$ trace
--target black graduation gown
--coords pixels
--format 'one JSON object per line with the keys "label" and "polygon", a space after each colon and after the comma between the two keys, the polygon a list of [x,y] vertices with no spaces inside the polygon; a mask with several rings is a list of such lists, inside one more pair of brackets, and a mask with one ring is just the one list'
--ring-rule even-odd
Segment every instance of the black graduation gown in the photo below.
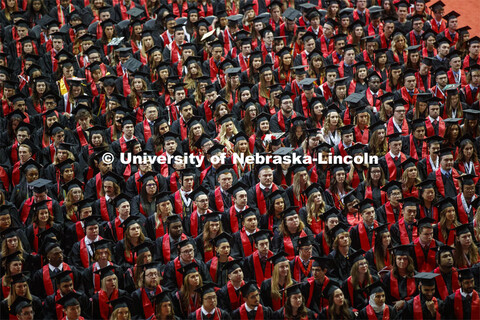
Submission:
{"label": "black graduation gown", "polygon": [[[107,211],[109,217],[109,221],[114,220],[116,216],[116,209],[112,202],[106,201],[106,205]],[[93,211],[96,215],[100,215],[102,211],[102,209],[100,205],[100,199],[97,199],[93,204]]]}
{"label": "black graduation gown", "polygon": [[[82,276],[84,291],[88,296],[92,296],[95,292],[94,281],[94,275],[95,275],[93,271],[94,264],[83,270]],[[117,287],[120,289],[124,289],[124,271],[125,270],[120,267],[116,267],[115,269],[115,273],[117,277]]]}
{"label": "black graduation gown", "polygon": [[[273,301],[271,293],[272,283],[271,284],[272,279],[271,278],[263,281],[260,288],[260,294],[262,298],[262,303],[265,305],[270,307],[273,311],[277,311],[274,308]],[[284,302],[280,304],[282,308],[287,298],[286,296],[286,292],[283,293],[285,293]],[[282,291],[280,290],[284,287],[280,286],[279,285],[279,290],[281,295],[282,295]]]}
{"label": "black graduation gown", "polygon": [[[384,307],[389,309],[389,319],[396,319],[398,315],[395,309],[392,307],[388,305],[384,305],[386,306]],[[359,311],[357,319],[369,319],[367,313],[367,306]],[[382,320],[383,318],[383,313],[375,313],[377,320]]]}
{"label": "black graduation gown", "polygon": [[[180,288],[177,288],[176,271],[175,267],[174,260],[171,260],[165,267],[163,283],[164,287],[170,290],[176,290]],[[198,266],[198,270],[202,278],[203,282],[212,281],[210,274],[206,265],[203,261],[198,259],[194,259]]]}
{"label": "black graduation gown", "polygon": [[[328,311],[328,308],[324,308],[318,315],[318,319],[330,319],[330,315]],[[349,312],[350,316],[349,315],[348,319],[352,319],[352,320],[356,318],[355,314],[353,312],[352,308],[349,308]],[[341,318],[336,318],[339,319]]]}
{"label": "black graduation gown", "polygon": [[[450,295],[444,300],[443,306],[441,314],[442,315],[442,319],[455,319],[459,318],[456,315],[454,305],[455,298],[456,292],[455,292]],[[463,319],[478,319],[478,314],[472,314],[472,306],[471,301],[467,301],[467,299],[466,298],[462,296],[463,315]],[[460,290],[459,288],[457,291]]]}
{"label": "black graduation gown", "polygon": [[[318,283],[311,278],[303,282],[301,288],[302,295],[304,296],[305,301],[305,305],[311,310],[319,314],[324,307],[328,306],[329,301],[329,297],[324,294],[324,290],[328,284],[332,281],[327,277],[325,277],[323,283]],[[314,285],[311,297],[310,296],[311,286]]]}
{"label": "black graduation gown", "polygon": [[[383,156],[379,159],[379,163],[385,175],[386,180],[388,181],[390,176],[390,173],[388,169],[388,165],[385,156]],[[401,166],[400,166],[402,161],[401,158],[401,152],[398,156],[398,159],[395,161],[393,158],[392,161],[394,162],[397,169],[396,172],[396,180],[399,182],[402,174]]]}
{"label": "black graduation gown", "polygon": [[[402,319],[414,319],[414,297],[411,298],[406,304],[405,306],[401,311],[400,315]],[[427,320],[432,320],[436,319],[436,316],[432,316],[430,312],[425,305],[426,300],[422,293],[419,294],[420,298],[421,306],[423,318],[421,318]],[[435,298],[433,298],[437,300],[438,306],[438,310],[436,311],[441,312],[440,308],[443,302],[439,299]]]}
{"label": "black graduation gown", "polygon": [[[43,319],[56,319],[60,320],[63,318],[58,318],[56,312],[56,308],[57,304],[56,303],[61,297],[56,297],[58,293],[58,289],[55,293],[46,297],[43,306]],[[87,297],[83,292],[76,290],[76,292],[80,295],[78,299],[81,309],[81,316],[86,317],[90,317],[90,309],[91,311],[89,299]],[[35,314],[36,319],[37,314]]]}
{"label": "black graduation gown", "polygon": [[[361,243],[360,237],[361,237],[358,224],[350,229],[350,233],[351,243],[352,241],[351,247],[356,250],[358,250],[362,248]],[[366,232],[370,247],[371,247],[375,244],[372,241],[374,232],[373,229],[366,227],[364,223],[365,232]],[[362,235],[363,237],[363,232]]]}
{"label": "black graduation gown", "polygon": [[[372,196],[374,203],[374,208],[376,209],[382,206],[383,205],[382,201],[382,197],[380,188],[372,186],[371,191],[372,189]],[[365,199],[366,191],[366,187],[365,185],[366,181],[363,181],[357,186],[356,191],[357,195],[355,196],[359,199]]]}
{"label": "black graduation gown", "polygon": [[[279,232],[279,230],[276,230],[272,241],[272,249],[274,252],[278,252],[285,251],[284,240],[284,235]],[[291,241],[293,245],[294,254],[295,256],[299,254],[298,240],[299,240],[301,233],[302,232],[297,232],[297,233],[291,236],[290,237]],[[315,241],[312,233],[309,228],[304,228],[304,230],[303,230],[310,240],[311,242]],[[313,255],[316,255],[317,251],[315,247],[313,249]],[[289,253],[287,252],[287,254],[291,254]]]}
{"label": "black graduation gown", "polygon": [[[222,287],[226,285],[228,281],[228,270],[224,268],[224,266],[226,262],[222,262],[218,261],[216,273],[216,278],[211,280],[219,286],[217,287]],[[212,262],[211,258],[206,264],[208,270],[210,270]]]}
{"label": "black graduation gown", "polygon": [[[390,305],[392,305],[398,300],[393,296],[392,292],[391,279],[390,280],[391,271],[390,271],[383,275],[381,280],[385,287],[386,301],[384,302]],[[398,292],[401,299],[404,299],[409,296],[407,290],[407,284],[408,280],[407,278],[399,277],[401,278],[397,279],[398,283]],[[411,295],[411,297],[415,296],[418,292],[416,285],[415,286],[415,291],[413,295]]]}
{"label": "black graduation gown", "polygon": [[[334,280],[341,282],[345,281],[350,275],[352,263],[339,252],[333,249],[328,256],[333,259],[333,266],[329,271],[328,269],[327,275]],[[350,247],[348,252],[348,256],[354,253],[356,251]]]}
{"label": "black graduation gown", "polygon": [[[224,211],[217,207],[215,189],[211,189],[211,190],[208,195],[209,203],[209,207],[214,211]],[[223,209],[230,207],[233,205],[232,199],[232,195],[226,194],[226,190],[225,193],[224,192],[220,192],[222,197],[223,203]],[[236,179],[236,175],[234,173],[234,179]]]}
{"label": "black graduation gown", "polygon": [[[225,310],[218,307],[217,306],[215,313],[219,320],[231,320],[230,313]],[[189,320],[205,320],[210,319],[200,311],[201,314],[198,318],[197,315],[197,311],[195,311],[191,313],[190,314],[188,317]]]}
{"label": "black graduation gown", "polygon": [[[401,226],[400,227],[398,220],[396,223],[391,226],[390,230],[392,241],[394,245],[398,245],[402,244],[401,238],[401,234],[400,230]],[[415,224],[410,224],[410,225],[405,222],[405,226],[409,239],[409,243],[413,242],[416,239],[413,239],[413,233],[412,235],[413,229],[417,227],[416,226]]]}
{"label": "black graduation gown", "polygon": [[[239,308],[232,312],[231,316],[232,320],[255,320],[255,316],[258,309],[255,311],[251,311],[251,313],[247,313],[248,318],[246,319],[241,317],[240,312],[240,308]],[[263,319],[266,320],[271,320],[275,319],[273,310],[269,307],[265,305],[261,304],[263,313]]]}
{"label": "black graduation gown", "polygon": [[[42,299],[46,297],[46,292],[44,287],[43,276],[43,268],[36,270],[31,279],[31,283],[30,286],[32,294],[33,294]],[[81,277],[81,274],[74,266],[69,266],[73,273],[74,285],[74,289],[77,290],[83,291],[83,285]],[[49,269],[49,274],[52,281],[53,289],[55,291],[57,290],[55,281],[51,277],[55,274]]]}
{"label": "black graduation gown", "polygon": [[[141,290],[140,288],[136,290],[131,294],[132,302],[132,307],[130,311],[132,315],[132,319],[144,319],[148,318],[145,315],[143,305],[142,295],[143,287]],[[153,308],[153,309],[155,313],[155,299],[153,299],[153,296],[150,296],[147,290],[147,295]],[[162,292],[166,290],[162,285]]]}
{"label": "black graduation gown", "polygon": [[[285,318],[284,311],[284,307],[281,308],[273,313],[273,318],[276,319],[282,320],[285,319],[293,319],[291,318]],[[307,319],[316,319],[316,315],[313,311],[308,308],[307,309]]]}
{"label": "black graduation gown", "polygon": [[[239,230],[239,231],[233,234],[234,243],[231,251],[231,255],[232,257],[242,259],[247,257],[247,256],[244,251],[240,234],[241,230]],[[252,247],[252,254],[255,250],[254,245],[253,233],[249,236],[248,236],[250,243]]]}
{"label": "black graduation gown", "polygon": [[[146,236],[150,238],[151,239],[155,239],[157,238],[156,233],[156,227],[155,214],[154,214],[150,216],[145,220],[144,228],[146,232]],[[164,233],[166,234],[168,231],[166,225],[166,220],[163,224]]]}
{"label": "black graduation gown", "polygon": [[231,285],[233,290],[235,291],[236,296],[237,297],[233,299],[229,296],[228,287],[228,283],[225,283],[222,287],[217,293],[218,307],[219,307],[225,310],[231,314],[236,308],[236,304],[240,305],[244,303],[241,293],[240,289],[235,290],[235,288]]}
{"label": "black graduation gown", "polygon": [[[100,308],[101,308],[100,303],[99,296],[99,292],[96,293],[89,296],[91,296],[90,301],[91,305],[91,309],[92,319],[102,319]],[[125,290],[118,289],[118,297],[128,296],[128,294]],[[110,306],[107,302],[107,308]]]}
{"label": "black graduation gown", "polygon": [[[34,319],[46,319],[43,308],[42,301],[37,297],[33,295],[32,296],[32,304],[33,310],[35,313]],[[5,298],[4,300],[0,302],[0,318],[3,319],[9,319],[9,308],[7,299]]]}
{"label": "black graduation gown", "polygon": [[[445,197],[449,197],[454,198],[458,195],[458,193],[455,187],[453,177],[451,174],[449,178],[448,178],[444,175],[443,174],[441,175],[444,186]],[[431,181],[436,181],[436,176],[435,172],[433,172],[428,175],[428,179],[433,180]],[[442,197],[437,188],[436,183],[435,186],[436,192],[439,197]]]}
{"label": "black graduation gown", "polygon": [[[170,261],[174,260],[178,255],[178,250],[176,244],[180,239],[179,237],[178,241],[173,242],[171,236],[167,234],[163,235],[165,236],[160,237],[155,240],[155,248],[154,259],[160,261],[164,264],[166,264]],[[164,237],[169,237],[170,252],[170,256],[169,259],[165,259],[164,254],[163,243]],[[195,249],[195,258],[197,259],[201,259],[201,256],[196,247]],[[181,235],[186,237],[196,246],[196,245],[192,238],[188,236],[184,233],[185,234]]]}
{"label": "black graduation gown", "polygon": [[[255,281],[258,283],[260,281],[257,281],[255,271],[255,266],[253,258],[254,254],[252,254],[243,260],[243,265],[244,279],[245,281],[250,280]],[[263,275],[265,275],[265,269],[269,263],[271,266],[271,262],[267,261],[264,264],[260,259],[260,265]]]}
{"label": "black graduation gown", "polygon": [[[387,200],[386,204],[376,209],[376,220],[377,220],[379,224],[383,224],[387,223],[387,217],[385,205],[389,202]],[[395,221],[398,221],[401,210],[400,208],[393,208],[393,212],[395,217]]]}

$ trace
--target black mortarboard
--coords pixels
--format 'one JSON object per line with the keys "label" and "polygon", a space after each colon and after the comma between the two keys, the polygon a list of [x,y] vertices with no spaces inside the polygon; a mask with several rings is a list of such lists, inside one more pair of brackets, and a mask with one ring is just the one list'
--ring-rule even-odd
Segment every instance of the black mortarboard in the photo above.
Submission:
{"label": "black mortarboard", "polygon": [[393,180],[394,181],[389,181],[386,185],[381,188],[381,190],[387,192],[387,194],[390,194],[392,191],[397,190],[402,190],[402,186],[401,182]]}
{"label": "black mortarboard", "polygon": [[58,283],[68,282],[72,281],[72,279],[70,275],[73,273],[71,270],[65,270],[63,271],[58,273],[52,276],[52,278],[54,278],[57,284]]}
{"label": "black mortarboard", "polygon": [[196,262],[192,262],[176,270],[181,273],[184,277],[189,274],[192,273],[198,272],[198,266]]}
{"label": "black mortarboard", "polygon": [[22,253],[19,251],[17,251],[2,257],[2,261],[5,261],[6,265],[7,264],[13,261],[21,261],[20,254]]}
{"label": "black mortarboard", "polygon": [[64,296],[55,303],[62,305],[65,309],[66,308],[70,306],[75,306],[80,305],[79,301],[78,300],[81,296],[80,294],[74,291],[71,291],[71,292]]}
{"label": "black mortarboard", "polygon": [[375,208],[375,204],[373,200],[367,198],[362,200],[356,205],[361,213],[365,210],[369,208]]}
{"label": "black mortarboard", "polygon": [[385,288],[382,282],[378,280],[373,283],[369,285],[365,288],[365,290],[369,296],[373,294],[378,293],[385,292]]}
{"label": "black mortarboard", "polygon": [[389,249],[394,255],[399,256],[404,256],[402,255],[410,256],[414,246],[412,244],[408,244],[406,245],[401,245],[395,246]]}
{"label": "black mortarboard", "polygon": [[341,222],[338,224],[330,230],[329,231],[330,234],[335,238],[340,234],[347,232],[348,232],[349,228],[350,227],[342,222]]}
{"label": "black mortarboard", "polygon": [[123,180],[123,178],[117,174],[111,171],[108,172],[102,176],[102,180],[105,182],[106,181],[110,181],[115,183],[118,184]]}
{"label": "black mortarboard", "polygon": [[464,269],[459,269],[458,271],[459,281],[462,281],[466,279],[473,279],[474,277],[473,273],[471,268],[468,268]]}
{"label": "black mortarboard", "polygon": [[425,227],[429,228],[433,228],[433,225],[436,221],[433,219],[429,217],[425,217],[421,219],[420,219],[417,224],[418,228]]}
{"label": "black mortarboard", "polygon": [[121,227],[125,230],[132,225],[136,223],[140,223],[138,221],[138,217],[136,216],[130,216],[126,219],[125,219],[121,225]]}
{"label": "black mortarboard", "polygon": [[460,236],[460,235],[469,233],[474,234],[471,231],[469,224],[463,224],[461,225],[456,227],[455,230],[456,232],[456,236]]}
{"label": "black mortarboard", "polygon": [[285,254],[283,251],[276,254],[271,257],[267,258],[267,260],[271,261],[273,265],[275,265],[282,262],[287,261],[288,261],[286,252]]}
{"label": "black mortarboard", "polygon": [[355,252],[348,256],[348,260],[351,261],[352,264],[362,260],[365,259],[365,255],[364,257],[365,251],[362,249],[360,249],[356,251]]}
{"label": "black mortarboard", "polygon": [[33,187],[33,191],[36,193],[41,193],[46,191],[46,187],[49,183],[50,185],[50,181],[42,178],[36,180],[30,184]]}
{"label": "black mortarboard", "polygon": [[27,307],[32,306],[32,300],[26,298],[22,296],[17,296],[17,297],[13,303],[12,303],[8,309],[9,309],[10,314],[15,315],[17,315],[21,313],[23,309]]}
{"label": "black mortarboard", "polygon": [[415,206],[419,204],[420,204],[420,202],[418,198],[412,197],[407,197],[401,200],[402,204],[403,202],[403,207],[410,206]]}
{"label": "black mortarboard", "polygon": [[249,294],[256,291],[259,291],[256,281],[249,281],[245,283],[240,289],[241,292],[243,297],[248,297]]}
{"label": "black mortarboard", "polygon": [[246,219],[247,217],[252,216],[257,216],[256,210],[252,208],[248,208],[242,211],[238,214],[241,218],[242,221]]}

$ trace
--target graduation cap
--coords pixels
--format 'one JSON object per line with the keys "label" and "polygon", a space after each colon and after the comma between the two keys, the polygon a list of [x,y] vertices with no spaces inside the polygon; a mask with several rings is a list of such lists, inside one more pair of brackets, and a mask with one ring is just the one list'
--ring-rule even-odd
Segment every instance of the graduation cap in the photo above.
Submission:
{"label": "graduation cap", "polygon": [[[115,272],[116,266],[112,265],[108,265],[93,272],[96,274],[100,274],[100,278],[102,281],[105,277],[115,275]],[[117,267],[118,269],[118,266]]]}
{"label": "graduation cap", "polygon": [[130,216],[126,219],[125,219],[121,225],[121,227],[125,230],[126,230],[131,226],[134,224],[139,223],[138,221],[138,217],[136,216]]}
{"label": "graduation cap", "polygon": [[462,186],[465,185],[474,185],[475,183],[474,178],[478,177],[477,176],[473,174],[462,174],[461,176],[456,178],[462,182]]}
{"label": "graduation cap", "polygon": [[386,185],[381,188],[381,190],[387,192],[388,195],[395,190],[402,190],[402,186],[401,182],[393,180],[394,181],[389,181]]}
{"label": "graduation cap", "polygon": [[365,251],[362,249],[360,249],[356,251],[355,252],[348,256],[348,260],[350,260],[352,264],[362,260],[365,259],[365,255],[364,257]]}
{"label": "graduation cap", "polygon": [[352,124],[348,125],[345,125],[339,128],[341,132],[342,137],[344,135],[353,133],[354,129],[354,125],[350,125]]}
{"label": "graduation cap", "polygon": [[340,289],[341,290],[336,284],[335,282],[331,281],[329,281],[329,282],[323,290],[322,295],[324,297],[328,297],[333,296],[335,291]]}
{"label": "graduation cap", "polygon": [[[468,48],[469,47],[473,44],[480,43],[480,37],[476,36],[475,36],[471,38],[470,38],[467,43]],[[458,29],[457,30],[458,32]]]}
{"label": "graduation cap", "polygon": [[139,69],[143,64],[135,58],[131,57],[130,59],[123,64],[123,68],[124,66],[129,72],[133,73],[139,70]]}
{"label": "graduation cap", "polygon": [[348,232],[349,228],[349,226],[342,222],[341,222],[327,232],[335,238],[339,235],[343,233]]}
{"label": "graduation cap", "polygon": [[394,255],[399,256],[411,256],[411,253],[414,247],[414,245],[412,244],[408,244],[406,245],[401,245],[395,246],[389,249]]}
{"label": "graduation cap", "polygon": [[35,193],[41,193],[46,192],[46,187],[49,183],[50,185],[50,181],[42,178],[40,178],[29,184],[32,186]]}
{"label": "graduation cap", "polygon": [[363,213],[364,210],[371,208],[375,208],[375,204],[373,200],[367,198],[362,200],[355,206],[359,209],[359,212]]}
{"label": "graduation cap", "polygon": [[345,149],[348,153],[350,155],[354,155],[359,153],[363,153],[365,150],[367,146],[361,143],[356,143],[351,146]]}
{"label": "graduation cap", "polygon": [[171,223],[178,222],[182,222],[182,218],[178,215],[176,214],[172,214],[167,217],[167,224],[170,225]]}
{"label": "graduation cap", "polygon": [[126,202],[130,202],[132,198],[129,196],[123,193],[119,193],[113,200],[113,203],[116,208],[118,208],[122,203]]}
{"label": "graduation cap", "polygon": [[307,69],[305,69],[310,67],[307,65],[302,65],[300,66],[296,66],[292,68],[294,71],[296,76],[297,75],[302,75],[307,73]]}
{"label": "graduation cap", "polygon": [[52,276],[53,280],[54,278],[57,284],[73,281],[70,275],[73,274],[73,271],[69,270],[64,270]]}
{"label": "graduation cap", "polygon": [[450,12],[444,15],[443,16],[443,20],[444,18],[447,22],[447,23],[451,20],[459,17],[461,15],[455,11],[450,11]]}
{"label": "graduation cap", "polygon": [[270,239],[273,235],[273,234],[270,230],[266,229],[261,229],[257,231],[251,236],[254,238],[255,243],[258,243],[259,241],[266,240],[270,240]]}
{"label": "graduation cap", "polygon": [[416,187],[420,189],[420,190],[431,189],[429,188],[434,188],[435,184],[435,182],[436,181],[427,179],[423,181],[417,184],[416,183]]}
{"label": "graduation cap", "polygon": [[418,282],[422,284],[422,286],[434,286],[435,284],[435,278],[440,275],[439,273],[427,272],[422,272],[414,275],[414,277]]}
{"label": "graduation cap", "polygon": [[323,269],[328,269],[333,261],[333,259],[329,257],[323,257],[313,256],[311,257],[312,263],[312,267],[319,267]]}
{"label": "graduation cap", "polygon": [[249,294],[253,292],[260,291],[257,285],[256,281],[249,281],[245,283],[240,289],[241,292],[243,297],[248,297]]}
{"label": "graduation cap", "polygon": [[66,308],[70,306],[75,306],[80,305],[80,303],[78,299],[82,296],[80,294],[74,291],[71,291],[71,292],[64,296],[55,303],[62,305],[65,309]]}
{"label": "graduation cap", "polygon": [[248,190],[248,186],[242,182],[240,181],[238,181],[227,190],[228,193],[235,197],[238,192],[242,191],[246,191]]}
{"label": "graduation cap", "polygon": [[459,281],[461,281],[469,279],[473,279],[474,277],[474,275],[472,271],[472,268],[467,268],[465,269],[459,269],[458,272]]}
{"label": "graduation cap", "polygon": [[394,133],[387,135],[388,141],[388,143],[397,141],[401,141],[402,137],[401,133]]}
{"label": "graduation cap", "polygon": [[184,277],[191,273],[195,273],[199,271],[197,271],[198,266],[196,262],[192,262],[188,264],[176,270],[181,273]]}
{"label": "graduation cap", "polygon": [[427,217],[423,217],[425,218],[420,219],[417,223],[418,228],[433,228],[433,225],[436,221],[434,219]]}
{"label": "graduation cap", "polygon": [[238,214],[241,218],[242,222],[243,221],[247,218],[251,216],[257,216],[255,209],[251,208],[246,208],[246,209],[238,213]]}
{"label": "graduation cap", "polygon": [[9,313],[15,316],[21,314],[22,310],[27,307],[32,307],[32,300],[26,298],[22,296],[17,296],[17,297],[13,303],[8,307],[9,311]]}
{"label": "graduation cap", "polygon": [[7,264],[13,261],[22,261],[22,259],[20,257],[21,252],[20,251],[16,251],[12,253],[2,257],[2,261],[5,261],[5,264]]}
{"label": "graduation cap", "polygon": [[378,130],[385,129],[386,129],[386,122],[382,121],[383,120],[379,120],[369,126],[369,131],[372,133]]}
{"label": "graduation cap", "polygon": [[477,120],[479,116],[480,112],[479,110],[471,109],[467,109],[463,110],[465,117],[464,119],[467,120]]}
{"label": "graduation cap", "polygon": [[318,192],[320,192],[320,188],[321,188],[319,184],[317,183],[313,183],[309,185],[303,192],[307,197],[308,198],[312,195]]}
{"label": "graduation cap", "polygon": [[407,197],[399,201],[403,203],[403,207],[411,206],[415,206],[420,204],[420,200],[414,197]]}
{"label": "graduation cap", "polygon": [[439,157],[441,158],[445,156],[452,155],[453,155],[453,150],[452,148],[444,147],[439,150]]}
{"label": "graduation cap", "polygon": [[372,295],[372,294],[385,292],[385,287],[383,283],[379,280],[378,280],[373,283],[369,285],[364,289],[367,293],[368,296]]}
{"label": "graduation cap", "polygon": [[282,219],[285,219],[290,216],[291,216],[299,214],[297,212],[298,207],[296,206],[291,206],[280,212],[280,217],[281,215]]}
{"label": "graduation cap", "polygon": [[[218,235],[209,241],[216,247],[219,247],[222,243],[226,243],[233,244],[233,237],[229,234],[225,232],[222,232],[222,233]],[[214,212],[214,215],[219,218],[220,218],[219,212]],[[209,213],[206,215],[206,219],[207,221],[211,221],[207,216],[212,214],[213,213]]]}
{"label": "graduation cap", "polygon": [[456,236],[460,236],[460,235],[469,233],[474,234],[471,231],[469,224],[463,224],[461,225],[456,227],[455,230],[456,232]]}
{"label": "graduation cap", "polygon": [[386,224],[377,225],[379,226],[373,229],[375,233],[377,236],[387,232],[389,232],[388,225],[389,227],[389,223],[384,223]]}
{"label": "graduation cap", "polygon": [[96,250],[103,249],[111,249],[111,247],[112,241],[107,239],[101,239],[89,244],[91,246],[93,251],[95,252]]}
{"label": "graduation cap", "polygon": [[210,282],[205,282],[204,281],[203,286],[200,287],[195,289],[196,293],[197,292],[203,297],[205,294],[213,292],[216,293],[217,284]]}
{"label": "graduation cap", "polygon": [[309,237],[308,236],[298,237],[298,242],[297,244],[298,248],[299,248],[312,245],[312,242],[311,242]]}
{"label": "graduation cap", "polygon": [[287,256],[288,256],[285,252],[281,251],[283,252],[278,252],[278,253],[266,259],[271,262],[274,266],[282,262],[287,261],[288,261]]}
{"label": "graduation cap", "polygon": [[301,12],[290,7],[284,11],[283,16],[287,19],[291,21],[293,21],[297,18],[301,17],[302,16]]}
{"label": "graduation cap", "polygon": [[109,171],[101,177],[104,182],[106,181],[110,181],[115,183],[118,184],[122,181],[123,178],[117,174],[111,171]]}
{"label": "graduation cap", "polygon": [[3,242],[4,239],[15,237],[18,235],[18,229],[20,229],[19,227],[15,227],[11,226],[1,232],[0,233],[0,238]]}
{"label": "graduation cap", "polygon": [[[115,310],[121,308],[129,308],[130,310],[132,303],[133,305],[133,300],[127,295],[123,295],[116,299],[112,300],[111,299],[108,303],[112,305],[112,309]],[[168,292],[163,291],[163,292],[159,294],[168,294]]]}

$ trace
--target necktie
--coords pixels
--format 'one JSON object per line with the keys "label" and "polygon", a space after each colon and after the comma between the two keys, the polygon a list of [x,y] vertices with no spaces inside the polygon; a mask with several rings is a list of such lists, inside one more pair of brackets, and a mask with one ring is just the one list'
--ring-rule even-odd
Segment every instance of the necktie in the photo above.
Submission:
{"label": "necktie", "polygon": [[394,161],[397,161],[398,160],[398,156],[396,156],[395,158],[394,156]]}
{"label": "necktie", "polygon": [[263,256],[261,258],[260,256],[260,260],[262,263],[266,263],[267,257]]}
{"label": "necktie", "polygon": [[60,271],[57,267],[56,269],[55,267],[54,272],[55,275],[59,273]]}
{"label": "necktie", "polygon": [[466,300],[468,305],[470,305],[472,299],[471,295],[467,295]]}
{"label": "necktie", "polygon": [[438,120],[434,120],[433,124],[436,126],[438,124]]}
{"label": "necktie", "polygon": [[268,193],[271,191],[270,188],[265,188],[264,191]]}
{"label": "necktie", "polygon": [[450,178],[451,174],[448,172],[446,172],[445,175],[447,178]]}
{"label": "necktie", "polygon": [[377,94],[374,94],[373,97],[373,106],[376,106]]}
{"label": "necktie", "polygon": [[211,314],[207,314],[206,318],[209,319],[213,319],[213,315]]}

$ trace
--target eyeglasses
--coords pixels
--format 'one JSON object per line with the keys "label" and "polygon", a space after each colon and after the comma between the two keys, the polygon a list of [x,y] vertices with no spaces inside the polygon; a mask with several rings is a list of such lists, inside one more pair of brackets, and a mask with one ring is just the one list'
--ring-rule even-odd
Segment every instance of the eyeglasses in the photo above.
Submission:
{"label": "eyeglasses", "polygon": [[146,184],[146,187],[154,187],[157,185],[154,183],[150,184]]}
{"label": "eyeglasses", "polygon": [[194,250],[192,249],[188,250],[186,250],[181,252],[181,254],[193,254],[194,252]]}

